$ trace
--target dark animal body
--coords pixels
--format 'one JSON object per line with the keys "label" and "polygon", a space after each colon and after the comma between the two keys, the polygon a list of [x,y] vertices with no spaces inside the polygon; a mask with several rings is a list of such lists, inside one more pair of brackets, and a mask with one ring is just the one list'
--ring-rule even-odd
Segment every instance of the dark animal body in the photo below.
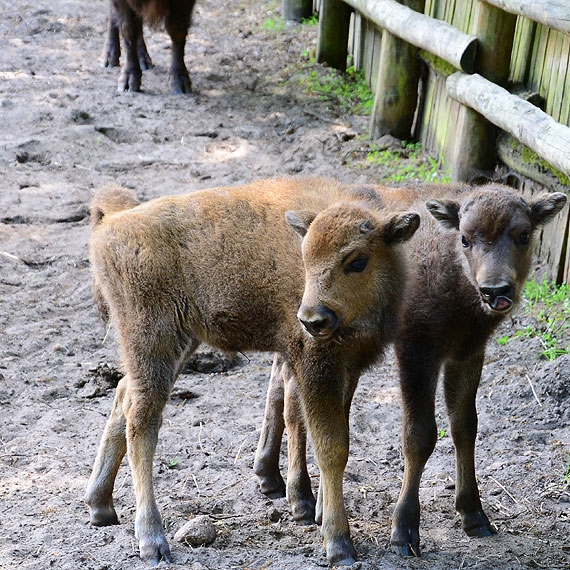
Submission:
{"label": "dark animal body", "polygon": [[[417,189],[377,189],[388,209],[405,208],[420,212],[422,225],[406,246],[410,254],[410,264],[395,340],[403,404],[403,427],[402,442],[405,459],[405,472],[401,491],[393,517],[391,543],[394,550],[403,555],[420,555],[419,523],[420,519],[419,488],[422,472],[437,440],[434,399],[439,375],[443,371],[444,392],[456,454],[456,508],[461,517],[464,530],[469,536],[488,536],[496,532],[483,511],[475,476],[475,442],[477,430],[476,394],[480,381],[486,344],[491,334],[516,303],[530,267],[533,231],[554,217],[566,203],[566,195],[559,193],[543,194],[529,201],[504,186],[494,184],[473,189],[465,186],[425,187]],[[304,427],[299,416],[294,374],[276,358],[268,392],[265,420],[256,456],[255,467],[262,491],[270,496],[282,496],[285,487],[279,471],[279,452],[283,430],[287,425],[289,462],[287,494],[295,519],[304,523],[322,519],[322,499],[320,489],[316,509],[306,468]]]}
{"label": "dark animal body", "polygon": [[[95,526],[118,523],[112,497],[114,481],[123,456],[127,453],[133,476],[137,506],[135,528],[142,558],[156,563],[161,558],[172,559],[153,492],[152,463],[164,406],[183,364],[201,341],[226,351],[260,350],[277,352],[281,370],[286,366],[295,380],[298,408],[311,435],[322,474],[323,502],[323,537],[329,562],[349,564],[355,560],[342,495],[342,478],[348,455],[348,409],[360,372],[381,356],[384,346],[392,340],[405,274],[405,256],[399,244],[411,238],[420,223],[416,213],[386,213],[377,195],[325,180],[265,180],[242,187],[217,189],[161,198],[139,205],[131,192],[118,187],[102,188],[91,205],[92,233],[90,251],[96,299],[117,327],[126,376],[120,381],[85,496]],[[306,326],[313,327],[315,336],[307,335],[297,317],[298,306]],[[296,232],[303,235],[303,256]]]}
{"label": "dark animal body", "polygon": [[142,75],[142,69],[148,69],[153,66],[145,44],[143,34],[143,22],[156,26],[163,24],[171,39],[171,55],[170,78],[172,88],[175,93],[191,93],[191,80],[184,61],[184,53],[187,33],[191,23],[191,17],[195,0],[110,0],[110,10],[108,22],[107,37],[104,50],[103,66],[118,66],[121,51],[120,44],[120,34],[125,41],[125,62],[120,74],[118,91],[140,91]]}

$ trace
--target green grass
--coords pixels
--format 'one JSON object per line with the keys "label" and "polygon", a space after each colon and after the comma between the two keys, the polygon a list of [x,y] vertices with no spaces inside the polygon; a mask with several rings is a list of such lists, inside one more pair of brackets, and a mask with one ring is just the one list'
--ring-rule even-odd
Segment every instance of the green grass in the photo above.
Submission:
{"label": "green grass", "polygon": [[307,18],[304,18],[301,23],[304,25],[311,26],[318,26],[318,14],[314,13],[311,17]]}
{"label": "green grass", "polygon": [[566,466],[566,471],[565,476],[563,482],[565,484],[568,486],[570,486],[570,456],[569,454],[568,461],[568,462]]}
{"label": "green grass", "polygon": [[421,144],[402,141],[402,149],[387,149],[383,150],[377,149],[373,143],[366,158],[367,166],[382,166],[386,173],[381,177],[381,181],[396,182],[413,181],[443,183],[450,183],[450,170],[441,170],[436,159],[423,153]]}
{"label": "green grass", "polygon": [[306,93],[310,96],[319,98],[323,101],[328,101],[341,108],[344,112],[368,115],[372,109],[374,97],[365,80],[363,71],[359,71],[350,66],[345,73],[322,66],[317,66],[307,70],[297,80]]}
{"label": "green grass", "polygon": [[499,344],[504,345],[514,338],[538,338],[543,346],[540,356],[550,361],[562,355],[570,353],[570,327],[568,321],[570,317],[570,285],[564,284],[558,286],[549,282],[545,279],[541,282],[537,282],[533,279],[526,283],[523,297],[526,301],[525,311],[533,319],[534,324],[528,325],[523,329],[518,331],[512,336],[508,335],[497,340]]}
{"label": "green grass", "polygon": [[264,21],[261,25],[261,29],[265,31],[274,32],[280,32],[284,30],[285,26],[285,22],[282,17],[278,17],[275,19],[269,18]]}

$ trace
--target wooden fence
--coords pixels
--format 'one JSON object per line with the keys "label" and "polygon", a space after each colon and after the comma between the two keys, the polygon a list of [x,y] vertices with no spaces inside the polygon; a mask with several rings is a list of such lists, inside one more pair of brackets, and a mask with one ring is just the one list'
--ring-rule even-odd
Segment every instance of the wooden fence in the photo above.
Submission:
{"label": "wooden fence", "polygon": [[[476,181],[497,176],[497,171],[528,196],[549,189],[570,192],[570,2],[557,0],[365,0],[320,0],[317,60],[344,70],[349,52],[356,68],[364,70],[366,79],[375,94],[370,130],[372,139],[387,133],[408,140],[419,140],[428,152],[438,157],[456,180]],[[539,237],[537,246],[542,259],[546,260],[549,278],[570,283],[569,210],[568,205]]]}

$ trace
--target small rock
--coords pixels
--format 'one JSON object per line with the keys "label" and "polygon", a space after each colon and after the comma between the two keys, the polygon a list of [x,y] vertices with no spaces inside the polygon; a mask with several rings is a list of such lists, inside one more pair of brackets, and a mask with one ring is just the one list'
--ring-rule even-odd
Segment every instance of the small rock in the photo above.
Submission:
{"label": "small rock", "polygon": [[195,546],[207,545],[214,541],[217,535],[215,526],[208,516],[204,515],[200,515],[189,521],[178,530],[174,536],[174,539],[180,542]]}

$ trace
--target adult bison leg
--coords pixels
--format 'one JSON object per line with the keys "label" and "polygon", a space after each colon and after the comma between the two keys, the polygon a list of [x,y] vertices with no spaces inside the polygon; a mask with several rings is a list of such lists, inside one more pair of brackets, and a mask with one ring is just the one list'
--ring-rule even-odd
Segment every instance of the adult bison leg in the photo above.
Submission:
{"label": "adult bison leg", "polygon": [[173,92],[180,94],[187,94],[191,92],[191,82],[189,74],[184,61],[184,54],[187,34],[191,19],[191,14],[194,2],[186,2],[174,3],[166,18],[166,29],[171,39],[171,58],[170,79]]}
{"label": "adult bison leg", "polygon": [[314,447],[317,460],[321,472],[322,502],[323,506],[322,533],[328,561],[332,565],[352,565],[356,560],[356,553],[351,541],[347,517],[343,499],[343,475],[348,458],[349,446],[349,435],[344,406],[345,380],[339,372],[338,366],[324,366],[320,366],[318,378],[309,370],[305,370],[296,376],[303,410]]}
{"label": "adult bison leg", "polygon": [[121,51],[120,42],[119,17],[112,0],[109,3],[109,12],[107,24],[107,32],[103,55],[102,67],[115,67],[119,65]]}
{"label": "adult bison leg", "polygon": [[277,498],[285,496],[285,485],[279,469],[279,459],[284,427],[284,382],[282,376],[282,370],[285,364],[284,359],[281,355],[275,353],[266,399],[265,415],[254,462],[254,471],[258,478],[261,492],[271,498]]}
{"label": "adult bison leg", "polygon": [[401,389],[403,401],[403,429],[402,442],[405,461],[404,477],[400,494],[393,516],[391,539],[392,549],[400,555],[409,556],[420,556],[419,524],[420,520],[419,487],[425,464],[433,451],[437,438],[434,402],[439,366],[427,352],[420,352],[421,343],[414,343],[415,351],[405,350],[401,347],[397,347],[400,370]]}
{"label": "adult bison leg", "polygon": [[112,0],[114,9],[116,12],[125,44],[126,52],[126,57],[125,62],[120,74],[118,88],[120,92],[127,91],[136,92],[140,90],[142,75],[141,67],[139,57],[139,42],[142,37],[142,20],[130,7],[125,0]]}
{"label": "adult bison leg", "polygon": [[302,524],[313,524],[315,520],[315,499],[312,492],[311,483],[307,468],[306,455],[307,433],[295,377],[286,365],[283,371],[283,379],[285,383],[285,408],[284,412],[287,431],[288,459],[287,486],[287,498],[290,505],[294,520]]}
{"label": "adult bison leg", "polygon": [[444,392],[450,420],[451,431],[456,451],[456,508],[461,517],[464,531],[470,536],[483,537],[497,533],[483,511],[475,475],[475,443],[477,431],[476,393],[479,385],[484,357],[483,353],[479,353],[466,360],[453,360],[446,363],[444,369]]}
{"label": "adult bison leg", "polygon": [[116,475],[122,460],[126,452],[126,435],[125,428],[126,424],[125,411],[129,406],[129,400],[127,390],[128,378],[124,377],[117,386],[112,412],[107,422],[101,441],[88,485],[85,500],[90,509],[90,519],[92,524],[96,526],[105,526],[119,523],[113,504],[112,492]]}

